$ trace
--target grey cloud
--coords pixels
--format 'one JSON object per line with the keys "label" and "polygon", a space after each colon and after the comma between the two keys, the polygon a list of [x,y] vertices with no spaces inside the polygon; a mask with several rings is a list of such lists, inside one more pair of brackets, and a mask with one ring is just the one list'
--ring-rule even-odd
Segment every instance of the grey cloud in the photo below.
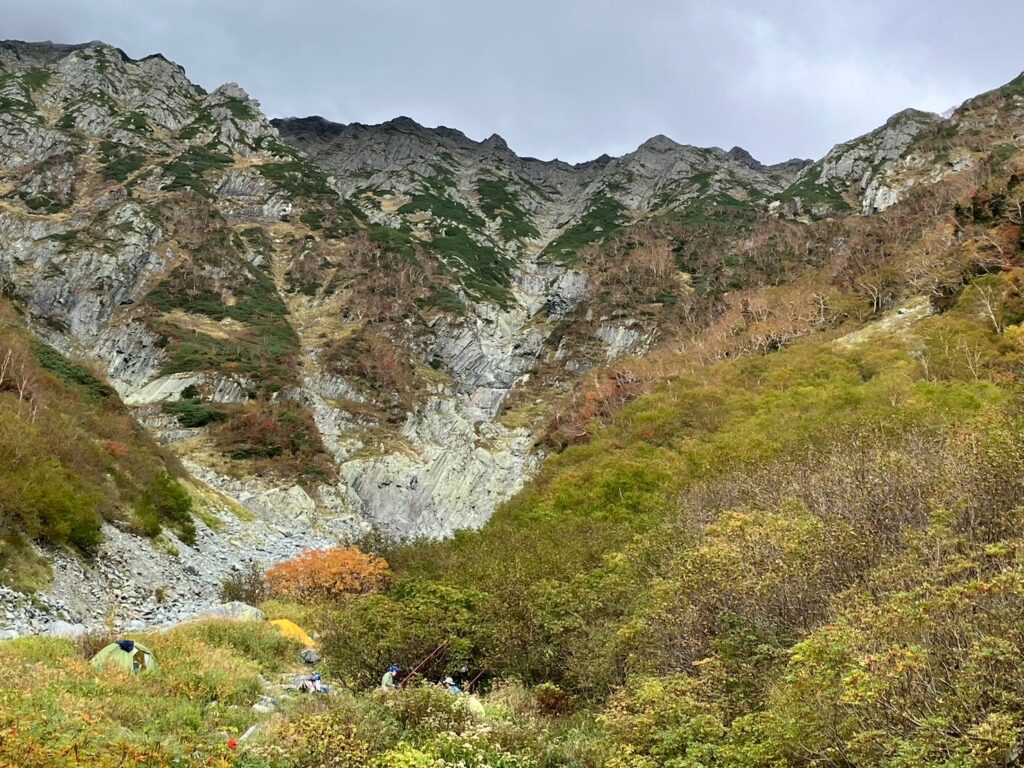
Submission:
{"label": "grey cloud", "polygon": [[653,134],[663,133],[685,144],[743,146],[768,163],[796,156],[820,156],[834,143],[874,128],[892,113],[909,106],[939,111],[1012,78],[1024,67],[1018,32],[1024,25],[1024,6],[1017,2],[875,1],[719,0],[715,2],[576,0],[520,0],[511,4],[477,0],[293,0],[284,3],[265,0],[89,0],[7,0],[0,8],[0,29],[5,37],[69,42],[102,39],[138,57],[158,51],[183,65],[193,79],[209,89],[229,80],[241,83],[274,116],[317,114],[343,122],[379,122],[404,113],[426,124],[455,126],[476,139],[498,132],[521,154],[577,160],[629,151]]}

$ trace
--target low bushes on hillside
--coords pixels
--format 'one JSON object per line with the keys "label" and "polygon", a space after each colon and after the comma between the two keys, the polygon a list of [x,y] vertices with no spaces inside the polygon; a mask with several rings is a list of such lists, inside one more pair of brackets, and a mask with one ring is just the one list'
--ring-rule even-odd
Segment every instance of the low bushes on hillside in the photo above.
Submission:
{"label": "low bushes on hillside", "polygon": [[[903,554],[910,540],[946,513],[960,545],[993,545],[1015,535],[1024,492],[1024,458],[1016,381],[1022,351],[1016,340],[1014,273],[1006,273],[993,294],[982,293],[993,279],[979,277],[944,314],[919,320],[903,334],[798,343],[773,355],[744,357],[669,378],[650,394],[625,406],[606,426],[595,425],[590,441],[549,459],[535,482],[501,509],[483,531],[459,533],[453,540],[392,547],[387,553],[399,583],[388,595],[350,600],[331,636],[367,638],[355,652],[340,647],[331,661],[340,674],[370,683],[374,672],[391,661],[417,660],[449,637],[463,644],[466,666],[533,684],[553,682],[583,700],[600,701],[631,679],[664,674],[691,674],[697,664],[720,670],[719,705],[727,720],[764,706],[793,646],[828,621],[839,596],[859,589],[886,560]],[[455,597],[441,605],[399,597],[443,588]],[[458,600],[472,594],[472,614],[455,628],[445,618],[459,615]]]}
{"label": "low bushes on hillside", "polygon": [[368,329],[362,329],[355,334],[344,339],[331,342],[324,351],[324,362],[328,370],[339,375],[351,378],[373,395],[378,401],[398,407],[400,413],[412,406],[412,390],[416,381],[413,365],[408,351],[381,333]]}
{"label": "low bushes on hillside", "polygon": [[249,562],[238,570],[234,571],[226,576],[222,582],[220,592],[221,599],[226,602],[238,601],[255,607],[270,597],[270,587],[266,580],[264,570],[254,562]]}
{"label": "low bushes on hillside", "polygon": [[310,411],[294,403],[273,403],[258,401],[233,409],[224,421],[214,429],[213,438],[218,448],[232,459],[239,461],[251,461],[257,472],[298,477],[310,482],[323,481],[334,476],[333,461],[325,448]]}
{"label": "low bushes on hillside", "polygon": [[369,687],[379,682],[381,671],[395,662],[409,671],[423,660],[419,675],[437,679],[473,663],[480,654],[480,644],[485,634],[480,622],[493,615],[494,606],[483,608],[484,595],[470,589],[460,590],[438,584],[410,580],[402,582],[387,594],[355,596],[339,607],[322,633],[322,647],[333,672],[357,687]]}
{"label": "low bushes on hillside", "polygon": [[188,541],[194,536],[191,499],[170,473],[180,471],[175,462],[163,456],[158,446],[140,429],[114,393],[83,365],[70,361],[53,348],[31,338],[6,305],[0,304],[0,570],[0,578],[24,586],[31,586],[19,561],[28,564],[32,558],[24,543],[31,541],[53,546],[69,545],[88,555],[96,551],[100,541],[103,521],[118,521],[142,534],[157,535],[166,525]]}

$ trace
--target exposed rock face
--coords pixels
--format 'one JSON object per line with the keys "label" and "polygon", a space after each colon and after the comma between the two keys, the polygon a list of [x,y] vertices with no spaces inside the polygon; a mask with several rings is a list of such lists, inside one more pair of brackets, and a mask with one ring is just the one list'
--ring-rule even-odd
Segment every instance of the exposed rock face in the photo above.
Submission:
{"label": "exposed rock face", "polygon": [[798,211],[811,213],[817,216],[828,215],[838,209],[853,207],[867,213],[877,212],[896,203],[912,183],[901,185],[890,180],[898,173],[893,168],[905,160],[919,138],[942,121],[940,115],[909,109],[895,114],[880,128],[850,141],[835,146],[821,160],[807,166],[800,172],[786,196],[796,201]]}
{"label": "exposed rock face", "polygon": [[820,168],[819,182],[823,184],[838,181],[848,184],[859,183],[863,187],[874,166],[900,158],[921,131],[942,119],[938,115],[912,110],[906,110],[893,116],[880,128],[854,140],[836,146],[817,164]]}
{"label": "exposed rock face", "polygon": [[970,153],[962,149],[951,151],[949,161],[940,165],[934,164],[929,157],[917,153],[913,153],[886,164],[872,176],[864,190],[861,203],[861,213],[868,214],[883,211],[900,201],[909,190],[920,184],[934,183],[949,175],[970,169],[973,163]]}
{"label": "exposed rock face", "polygon": [[244,380],[222,379],[199,373],[187,372],[168,375],[150,380],[145,386],[124,398],[127,405],[140,406],[181,399],[183,392],[189,388],[201,388],[208,393],[206,398],[215,403],[234,403],[243,402],[248,399]]}
{"label": "exposed rock face", "polygon": [[480,421],[475,427],[451,400],[439,399],[427,404],[422,413],[409,420],[402,432],[414,451],[408,453],[396,452],[372,459],[354,459],[343,464],[342,468],[354,505],[363,510],[377,527],[389,533],[407,536],[435,537],[451,530],[479,527],[489,518],[495,506],[520,488],[539,462],[539,457],[531,450],[532,438],[526,430],[509,430],[497,424]]}

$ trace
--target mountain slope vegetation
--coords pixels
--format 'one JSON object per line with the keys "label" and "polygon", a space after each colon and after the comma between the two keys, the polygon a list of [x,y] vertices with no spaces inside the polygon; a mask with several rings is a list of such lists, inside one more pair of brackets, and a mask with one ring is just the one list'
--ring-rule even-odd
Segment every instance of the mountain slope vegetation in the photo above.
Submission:
{"label": "mountain slope vegetation", "polygon": [[34,589],[46,583],[47,563],[30,544],[34,542],[54,547],[70,546],[85,556],[96,554],[103,522],[114,523],[153,538],[166,526],[187,542],[195,539],[191,497],[177,481],[186,474],[176,460],[165,454],[131,416],[114,390],[103,382],[88,365],[71,361],[29,333],[8,304],[0,304],[0,572],[6,584]]}
{"label": "mountain slope vegetation", "polygon": [[[267,477],[310,504],[257,522],[291,536],[291,518],[333,522],[325,510],[355,502],[377,530],[360,542],[379,577],[355,587],[322,556],[299,557],[284,568],[293,586],[262,606],[315,632],[334,696],[302,697],[284,691],[299,650],[264,624],[204,622],[141,634],[165,666],[137,679],[96,672],[85,663],[102,637],[21,639],[0,645],[0,760],[20,765],[401,766],[760,766],[1014,766],[1024,753],[1024,450],[1020,377],[1024,360],[1024,98],[1019,79],[965,103],[949,119],[909,110],[814,162],[764,167],[743,152],[685,147],[657,136],[629,155],[575,166],[516,158],[498,136],[482,142],[400,118],[383,126],[337,125],[315,118],[269,123],[237,86],[202,94],[164,59],[131,60],[107,46],[39,47],[0,46],[2,137],[9,147],[1,202],[0,428],[1,576],[24,589],[46,586],[45,551],[66,547],[93,558],[104,522],[143,536],[212,534],[174,478],[228,476],[247,500]],[[368,694],[392,662],[417,673],[394,694]],[[117,392],[186,459],[181,468],[133,419]],[[480,704],[423,682],[451,675],[474,689]],[[301,565],[315,561],[338,579],[326,598]],[[249,709],[268,690],[281,699],[272,714]],[[253,565],[252,596],[270,590]]]}
{"label": "mountain slope vegetation", "polygon": [[706,327],[668,352],[618,365],[552,423],[562,451],[482,531],[386,551],[400,581],[390,595],[356,599],[343,608],[328,642],[337,674],[358,677],[378,658],[418,657],[454,635],[443,670],[467,665],[497,678],[556,685],[580,707],[598,711],[604,746],[578,764],[637,765],[1011,765],[1020,754],[1021,558],[1020,323],[1024,319],[1022,219],[1024,153],[984,156],[973,174],[918,190],[879,217],[822,222],[800,229],[796,263],[775,252],[790,276],[788,284],[743,290]]}

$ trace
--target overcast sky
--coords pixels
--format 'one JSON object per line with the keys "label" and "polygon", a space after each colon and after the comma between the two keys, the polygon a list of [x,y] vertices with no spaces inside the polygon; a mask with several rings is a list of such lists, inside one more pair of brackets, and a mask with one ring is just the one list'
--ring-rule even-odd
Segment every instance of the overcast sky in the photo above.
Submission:
{"label": "overcast sky", "polygon": [[61,42],[106,41],[138,58],[158,51],[185,67],[192,80],[209,89],[229,80],[240,83],[273,116],[320,114],[336,121],[374,123],[405,114],[424,124],[454,126],[477,140],[499,132],[519,154],[576,161],[630,151],[647,138],[661,132],[682,143],[745,147],[764,162],[822,155],[830,146],[876,127],[891,114],[909,106],[941,112],[975,94],[1007,82],[1024,69],[1024,3],[1019,0],[790,0],[619,0],[143,0],[0,0],[0,37]]}

